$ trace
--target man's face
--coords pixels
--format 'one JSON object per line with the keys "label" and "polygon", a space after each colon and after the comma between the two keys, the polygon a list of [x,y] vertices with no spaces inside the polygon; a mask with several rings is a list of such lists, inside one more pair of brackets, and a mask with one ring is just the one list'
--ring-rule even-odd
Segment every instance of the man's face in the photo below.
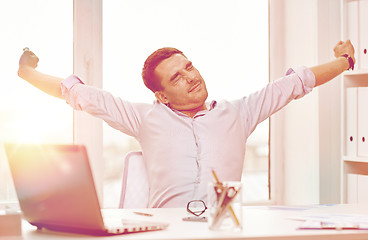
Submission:
{"label": "man's face", "polygon": [[176,54],[162,61],[156,68],[154,72],[157,78],[161,80],[162,90],[155,93],[156,98],[161,102],[165,104],[169,104],[171,108],[184,112],[189,111],[193,111],[197,112],[205,109],[205,101],[208,95],[205,83],[199,72],[186,57],[180,54]]}

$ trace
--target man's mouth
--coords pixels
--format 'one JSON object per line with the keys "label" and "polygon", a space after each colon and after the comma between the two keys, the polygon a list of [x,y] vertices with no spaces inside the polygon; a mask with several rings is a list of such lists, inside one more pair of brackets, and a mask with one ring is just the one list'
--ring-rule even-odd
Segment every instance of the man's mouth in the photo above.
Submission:
{"label": "man's mouth", "polygon": [[198,82],[198,83],[191,87],[189,91],[189,93],[195,91],[199,90],[201,85],[201,82]]}

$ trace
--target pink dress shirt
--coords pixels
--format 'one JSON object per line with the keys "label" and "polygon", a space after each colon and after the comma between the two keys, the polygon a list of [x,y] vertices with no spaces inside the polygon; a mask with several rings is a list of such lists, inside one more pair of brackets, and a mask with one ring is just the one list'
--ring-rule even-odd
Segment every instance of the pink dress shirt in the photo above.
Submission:
{"label": "pink dress shirt", "polygon": [[189,201],[201,199],[206,201],[207,184],[213,180],[212,169],[214,169],[221,180],[236,181],[241,180],[247,138],[254,130],[258,124],[283,107],[292,100],[299,98],[310,92],[315,84],[315,76],[307,67],[300,67],[293,69],[289,69],[286,76],[267,84],[265,88],[246,97],[233,101],[223,101],[207,103],[207,110],[199,112],[191,118],[156,101],[152,104],[140,103],[131,103],[100,89],[85,85],[74,74],[62,82],[62,92],[66,102],[76,110],[81,110],[101,119],[114,128],[137,139],[141,146],[150,184],[149,207],[185,207]]}

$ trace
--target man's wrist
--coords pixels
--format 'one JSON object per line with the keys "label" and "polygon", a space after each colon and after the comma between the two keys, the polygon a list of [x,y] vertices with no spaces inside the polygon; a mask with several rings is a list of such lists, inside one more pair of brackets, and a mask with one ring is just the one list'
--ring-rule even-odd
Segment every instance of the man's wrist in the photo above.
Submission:
{"label": "man's wrist", "polygon": [[346,70],[354,70],[354,61],[348,54],[344,54],[340,57],[346,58],[344,59],[347,59],[349,66]]}
{"label": "man's wrist", "polygon": [[22,64],[20,64],[18,70],[18,76],[25,80],[26,80],[32,77],[35,72],[36,72],[35,68],[32,67],[28,65]]}
{"label": "man's wrist", "polygon": [[18,76],[24,79],[26,76],[29,68],[31,68],[31,67],[26,65],[20,64],[18,70]]}

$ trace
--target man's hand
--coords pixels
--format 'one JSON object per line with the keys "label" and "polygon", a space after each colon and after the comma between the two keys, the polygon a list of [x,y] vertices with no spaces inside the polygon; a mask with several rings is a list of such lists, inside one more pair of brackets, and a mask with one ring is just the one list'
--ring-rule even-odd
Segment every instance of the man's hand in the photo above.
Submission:
{"label": "man's hand", "polygon": [[60,98],[62,98],[61,88],[60,85],[63,79],[57,77],[44,74],[36,70],[37,65],[39,61],[38,57],[31,51],[27,47],[22,50],[24,51],[20,58],[19,63],[18,76],[25,80],[34,86],[48,94]]}
{"label": "man's hand", "polygon": [[19,63],[19,68],[27,66],[34,68],[36,68],[39,61],[38,57],[31,51],[27,48],[24,48],[23,51],[24,51],[20,58]]}
{"label": "man's hand", "polygon": [[335,47],[333,48],[334,54],[336,58],[330,62],[312,67],[310,68],[314,74],[316,80],[315,87],[319,86],[329,81],[337,76],[343,72],[351,68],[352,67],[349,58],[343,55],[348,55],[353,61],[355,64],[354,48],[349,39],[345,42],[341,41],[337,43]]}
{"label": "man's hand", "polygon": [[350,40],[348,40],[344,42],[342,41],[338,42],[335,46],[333,50],[334,52],[334,56],[337,58],[342,56],[345,54],[346,54],[352,58],[355,64],[356,61],[354,56],[355,50],[354,52],[354,48]]}

